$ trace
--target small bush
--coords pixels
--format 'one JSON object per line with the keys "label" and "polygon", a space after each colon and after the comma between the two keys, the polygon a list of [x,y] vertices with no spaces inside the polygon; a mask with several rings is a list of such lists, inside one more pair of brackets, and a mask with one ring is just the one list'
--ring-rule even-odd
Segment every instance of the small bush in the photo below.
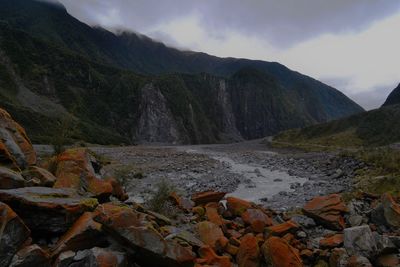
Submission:
{"label": "small bush", "polygon": [[159,213],[163,214],[170,217],[171,213],[170,215],[167,208],[168,207],[169,199],[170,194],[175,191],[175,187],[168,182],[164,179],[164,180],[157,184],[157,189],[153,194],[148,203],[148,208],[153,211]]}

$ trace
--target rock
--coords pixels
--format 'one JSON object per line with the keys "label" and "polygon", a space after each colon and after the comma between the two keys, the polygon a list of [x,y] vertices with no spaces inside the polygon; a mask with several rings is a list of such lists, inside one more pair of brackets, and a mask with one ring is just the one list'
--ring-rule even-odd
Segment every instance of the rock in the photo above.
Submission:
{"label": "rock", "polygon": [[295,233],[300,227],[298,224],[290,220],[284,223],[268,227],[266,230],[267,233],[271,235],[280,236],[282,236],[288,233]]}
{"label": "rock", "polygon": [[223,192],[206,191],[204,192],[197,193],[192,195],[191,200],[195,203],[196,207],[198,205],[206,204],[212,202],[218,202],[227,194]]}
{"label": "rock", "polygon": [[382,254],[389,254],[394,253],[398,251],[398,249],[389,236],[381,235],[380,236],[377,232],[373,232],[373,235],[376,243],[377,249],[377,254],[381,255]]}
{"label": "rock", "polygon": [[106,242],[105,236],[101,229],[101,224],[94,221],[93,218],[94,214],[90,212],[85,212],[72,226],[58,241],[54,247],[51,250],[52,257],[56,256],[65,251],[71,251],[75,252],[77,251],[91,248],[95,246],[103,246]]}
{"label": "rock", "polygon": [[208,220],[209,221],[219,226],[221,226],[223,225],[223,221],[221,216],[219,215],[218,210],[218,204],[214,202],[210,203],[208,203],[205,207],[205,213]]}
{"label": "rock", "polygon": [[271,237],[265,241],[261,248],[262,253],[268,265],[276,267],[302,267],[303,264],[299,255],[298,252],[283,239],[276,237]]}
{"label": "rock", "polygon": [[0,167],[0,189],[12,189],[17,188],[24,187],[26,183],[26,180],[18,173],[8,168],[2,167]]}
{"label": "rock", "polygon": [[[200,248],[198,252],[201,258],[202,259],[197,259],[196,262],[201,265],[200,266],[207,265],[205,266],[224,267],[231,267],[233,266],[231,262],[229,257],[225,256],[221,256],[217,255],[213,249],[208,246],[204,246]],[[195,266],[199,266],[200,265],[197,265]]]}
{"label": "rock", "polygon": [[120,194],[121,188],[116,188],[120,185],[113,179],[102,179],[100,172],[101,166],[96,159],[87,148],[76,148],[74,149],[69,149],[57,156],[55,176],[58,178],[54,186],[56,188],[72,188],[81,192],[88,192],[94,195],[101,200],[106,200],[111,195],[116,192],[120,193],[115,197],[124,198],[120,200],[126,200],[126,194]]}
{"label": "rock", "polygon": [[342,245],[344,241],[344,235],[342,234],[337,234],[321,239],[319,243],[321,248],[333,248],[338,247]]}
{"label": "rock", "polygon": [[243,236],[243,238],[239,241],[241,241],[239,249],[237,253],[236,260],[239,267],[259,267],[260,265],[260,250],[258,245],[258,241],[256,237],[252,234],[250,233]]}
{"label": "rock", "polygon": [[34,267],[32,266],[41,267],[49,267],[51,266],[50,261],[50,255],[37,245],[35,244],[33,245],[27,246],[18,251],[14,256],[9,266],[10,267]]}
{"label": "rock", "polygon": [[389,225],[392,227],[400,227],[400,205],[394,201],[393,197],[388,193],[386,193],[382,195],[382,204],[384,212],[384,216],[387,223]]}
{"label": "rock", "polygon": [[194,207],[195,203],[192,201],[183,197],[179,196],[176,192],[172,192],[170,195],[170,197],[177,206],[181,209],[185,211],[190,211]]}
{"label": "rock", "polygon": [[252,203],[238,198],[232,197],[227,197],[227,207],[228,211],[232,213],[232,215],[236,216],[240,216],[248,209],[252,207]]}
{"label": "rock", "polygon": [[344,246],[350,255],[361,255],[368,258],[373,257],[377,252],[377,246],[374,238],[370,229],[368,225],[359,226],[350,228],[344,229]]}
{"label": "rock", "polygon": [[262,211],[259,209],[247,209],[241,216],[243,220],[246,224],[250,225],[253,231],[257,233],[263,233],[266,226],[271,226],[273,223],[271,218]]}
{"label": "rock", "polygon": [[41,186],[48,187],[52,187],[56,181],[57,178],[54,175],[48,171],[42,168],[35,166],[30,166],[29,168],[22,172],[23,177],[28,181],[33,179],[37,179],[40,181],[39,185]]}
{"label": "rock", "polygon": [[5,167],[15,170],[20,170],[20,169],[16,160],[10,153],[7,148],[4,144],[3,141],[0,140],[0,164]]}
{"label": "rock", "polygon": [[201,222],[200,222],[196,225],[196,229],[201,241],[215,250],[217,241],[221,238],[225,236],[224,235],[220,227],[217,225],[211,222],[205,221]]}
{"label": "rock", "polygon": [[359,226],[361,225],[363,221],[363,217],[358,215],[351,215],[353,216],[349,216],[348,221],[349,223],[352,227]]}
{"label": "rock", "polygon": [[336,267],[346,267],[347,261],[349,257],[345,249],[343,248],[335,248],[331,250],[331,254],[329,258],[329,266]]}
{"label": "rock", "polygon": [[8,266],[15,253],[18,251],[23,244],[30,236],[30,231],[24,223],[12,209],[7,205],[1,202],[0,203],[0,266]]}
{"label": "rock", "polygon": [[119,243],[124,247],[129,247],[137,252],[136,256],[138,263],[147,266],[190,266],[194,260],[194,256],[190,247],[184,247],[173,240],[165,240],[159,232],[152,226],[151,222],[147,219],[148,215],[131,209],[127,206],[110,203],[100,205],[96,210],[97,215],[93,219],[102,224],[102,228],[108,233]]}
{"label": "rock", "polygon": [[79,196],[73,189],[59,189],[43,187],[26,187],[17,189],[5,190],[0,190],[0,200],[10,205],[19,215],[31,230],[36,234],[44,233],[49,234],[58,234],[66,232],[73,223],[86,211],[94,210],[98,203],[96,199]]}
{"label": "rock", "polygon": [[327,196],[317,197],[313,199],[304,206],[303,211],[304,213],[326,227],[335,230],[342,230],[345,226],[343,215],[347,210],[346,206],[338,194],[334,194]]}
{"label": "rock", "polygon": [[61,253],[55,262],[54,267],[76,267],[80,266],[85,267],[126,267],[130,266],[125,253],[116,251],[109,249],[95,247],[90,249],[76,252],[68,251]]}
{"label": "rock", "polygon": [[314,220],[313,219],[303,215],[296,215],[291,217],[291,220],[296,223],[305,228],[312,228],[316,226],[316,224]]}
{"label": "rock", "polygon": [[376,262],[376,266],[381,267],[396,267],[400,266],[400,259],[399,255],[395,254],[387,254],[389,255],[384,255],[379,257]]}
{"label": "rock", "polygon": [[354,255],[348,259],[346,267],[373,267],[373,266],[368,259],[368,258],[362,256]]}
{"label": "rock", "polygon": [[24,129],[16,122],[12,119],[9,113],[4,110],[0,108],[0,138],[2,145],[0,145],[0,151],[3,152],[1,156],[2,160],[8,165],[11,163],[11,165],[16,165],[11,162],[16,162],[19,168],[24,169],[29,166],[36,164],[36,154],[30,141]]}

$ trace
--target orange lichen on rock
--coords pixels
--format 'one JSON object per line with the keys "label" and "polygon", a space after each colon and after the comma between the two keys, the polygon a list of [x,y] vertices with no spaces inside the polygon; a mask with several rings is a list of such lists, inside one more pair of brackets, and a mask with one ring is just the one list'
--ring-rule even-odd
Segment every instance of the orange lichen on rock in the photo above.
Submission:
{"label": "orange lichen on rock", "polygon": [[266,240],[261,249],[262,252],[267,263],[268,264],[274,267],[302,267],[303,265],[302,261],[297,251],[284,240],[278,237],[271,237]]}

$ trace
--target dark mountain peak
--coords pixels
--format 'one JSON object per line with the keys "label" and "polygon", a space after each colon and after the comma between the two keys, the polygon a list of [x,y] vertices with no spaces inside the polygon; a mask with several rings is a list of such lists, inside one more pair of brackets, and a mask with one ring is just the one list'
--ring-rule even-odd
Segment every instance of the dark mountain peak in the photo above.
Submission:
{"label": "dark mountain peak", "polygon": [[383,106],[387,106],[396,104],[400,104],[400,84],[391,92],[383,105]]}
{"label": "dark mountain peak", "polygon": [[[43,4],[48,6],[48,7],[57,9],[62,10],[66,12],[67,11],[66,8],[63,4],[58,1],[54,0],[33,0],[34,2],[38,2],[43,3]],[[29,0],[24,0],[27,1],[31,1]]]}

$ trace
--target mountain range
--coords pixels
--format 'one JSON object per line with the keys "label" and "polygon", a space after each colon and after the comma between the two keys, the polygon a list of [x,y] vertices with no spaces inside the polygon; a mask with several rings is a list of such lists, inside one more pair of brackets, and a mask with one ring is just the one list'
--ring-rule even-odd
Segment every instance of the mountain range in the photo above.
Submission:
{"label": "mountain range", "polygon": [[53,136],[63,134],[68,129],[68,138],[103,144],[146,142],[179,143],[215,143],[257,138],[275,134],[283,130],[302,127],[328,121],[363,112],[362,108],[339,91],[310,77],[289,69],[279,63],[235,58],[220,58],[203,53],[174,49],[140,34],[124,31],[114,33],[102,28],[89,26],[72,17],[61,4],[30,0],[0,0],[0,106],[8,110],[27,130],[34,142],[48,142]]}

